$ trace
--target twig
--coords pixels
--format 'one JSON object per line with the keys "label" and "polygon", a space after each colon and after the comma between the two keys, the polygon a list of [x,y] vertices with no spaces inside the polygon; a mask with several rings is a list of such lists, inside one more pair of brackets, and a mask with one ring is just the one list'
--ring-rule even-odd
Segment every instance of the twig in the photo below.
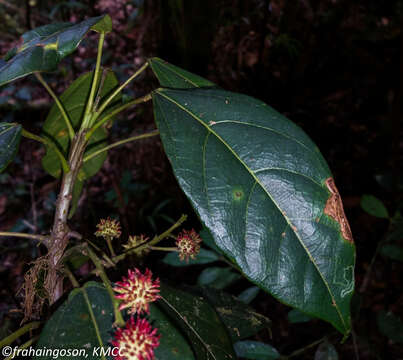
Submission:
{"label": "twig", "polygon": [[15,350],[13,348],[13,352],[11,355],[4,359],[5,360],[15,359],[15,355],[18,355],[18,350],[23,349],[25,349],[29,347],[35,342],[39,339],[39,336],[35,336],[26,342]]}
{"label": "twig", "polygon": [[164,247],[152,246],[148,246],[148,249],[152,250],[163,251],[169,252],[178,251],[178,248],[176,247]]}
{"label": "twig", "polygon": [[29,323],[20,328],[16,331],[0,341],[0,348],[2,348],[7,345],[9,345],[15,341],[17,339],[29,331],[33,330],[39,327],[41,323],[39,321],[36,321]]}
{"label": "twig", "polygon": [[289,355],[280,357],[280,359],[289,359],[298,356],[306,351],[311,348],[321,343],[326,340],[328,336],[325,336],[318,340],[317,340],[310,344],[293,352]]}
{"label": "twig", "polygon": [[383,238],[379,241],[374,254],[371,260],[369,267],[368,267],[361,285],[359,289],[360,294],[361,293],[365,292],[368,286],[370,280],[373,267],[376,259],[382,247],[387,241],[387,233],[388,235],[392,224],[391,220],[389,223],[388,229]]}
{"label": "twig", "polygon": [[76,288],[80,287],[80,286],[77,280],[72,272],[68,267],[69,266],[65,266],[63,270],[69,278],[74,288]]}
{"label": "twig", "polygon": [[118,302],[115,297],[115,294],[108,278],[106,274],[101,261],[92,250],[89,246],[87,246],[85,251],[87,252],[88,256],[89,256],[96,267],[98,274],[101,278],[104,284],[113,304],[115,316],[115,320],[117,325],[122,326],[125,324],[122,315],[119,310]]}
{"label": "twig", "polygon": [[27,238],[37,240],[45,243],[46,244],[48,240],[48,236],[39,235],[33,234],[22,233],[16,232],[0,232],[0,236],[14,237]]}
{"label": "twig", "polygon": [[356,334],[353,328],[351,331],[351,332],[353,343],[355,356],[356,358],[356,360],[359,360],[360,359],[359,354],[358,347],[357,343]]}
{"label": "twig", "polygon": [[31,206],[33,220],[33,224],[35,229],[34,231],[37,231],[37,216],[36,203],[34,191],[34,185],[35,179],[32,180],[34,181],[30,184],[30,188]]}

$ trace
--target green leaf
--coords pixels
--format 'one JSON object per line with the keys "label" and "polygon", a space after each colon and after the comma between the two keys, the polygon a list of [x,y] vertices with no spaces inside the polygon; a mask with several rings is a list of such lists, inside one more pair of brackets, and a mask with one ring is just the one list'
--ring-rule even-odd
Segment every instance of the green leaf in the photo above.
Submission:
{"label": "green leaf", "polygon": [[14,123],[9,123],[1,122],[0,125],[0,172],[2,172],[15,157],[18,150],[19,145],[21,137],[22,129],[21,125]]}
{"label": "green leaf", "polygon": [[160,344],[154,351],[156,359],[165,360],[174,360],[178,359],[182,360],[194,360],[195,358],[192,350],[187,341],[181,333],[172,323],[168,316],[163,311],[162,312],[156,304],[150,304],[150,314],[148,317],[153,327],[158,329],[158,334],[161,335],[160,340]]}
{"label": "green leaf", "polygon": [[396,211],[391,219],[389,231],[388,232],[385,240],[388,242],[393,242],[401,240],[403,237],[403,217],[400,211]]}
{"label": "green leaf", "polygon": [[251,286],[240,293],[237,297],[237,299],[245,303],[246,304],[250,304],[256,297],[259,294],[260,290],[257,286]]}
{"label": "green leaf", "polygon": [[[106,348],[110,345],[111,336],[113,329],[114,316],[113,307],[110,297],[103,285],[93,282],[88,282],[83,287],[75,289],[71,292],[67,300],[59,307],[46,324],[41,334],[35,349],[86,349],[88,357],[84,355],[80,356],[68,357],[72,359],[99,359],[99,356],[92,356],[93,348],[103,346]],[[35,357],[39,359],[53,359],[52,355]]]}
{"label": "green leaf", "polygon": [[[69,88],[60,96],[60,100],[69,116],[72,122],[73,128],[79,129],[85,109],[86,100],[89,95],[93,76],[93,72],[89,72],[82,75],[71,84]],[[57,144],[62,153],[67,157],[70,143],[68,131],[65,122],[56,104],[54,104],[49,113],[43,127],[43,134]],[[103,152],[85,163],[79,173],[78,180],[82,181],[94,175],[102,166],[107,156],[107,152]],[[62,174],[62,166],[56,153],[52,148],[48,147],[46,155],[42,158],[42,165],[48,173],[57,178]],[[99,127],[90,139],[84,156],[86,156],[106,146],[107,132],[103,127]],[[118,81],[112,70],[105,70],[106,74],[101,93],[101,102],[118,85]],[[120,102],[121,96],[118,95],[111,106],[108,110],[109,111]]]}
{"label": "green leaf", "polygon": [[361,199],[361,207],[369,214],[376,217],[383,218],[389,218],[389,214],[386,208],[381,200],[372,195],[363,195]]}
{"label": "green leaf", "polygon": [[380,252],[383,256],[391,258],[391,259],[403,262],[403,248],[399,247],[399,246],[387,244],[382,246]]}
{"label": "green leaf", "polygon": [[230,334],[232,342],[234,342],[253,336],[263,329],[269,329],[270,331],[271,322],[268,318],[258,313],[252,308],[231,295],[222,291],[207,287],[197,289],[201,295],[207,299],[208,301],[214,308],[227,328],[229,334]]}
{"label": "green leaf", "polygon": [[234,344],[234,348],[238,357],[247,359],[264,360],[278,359],[280,356],[279,352],[273,347],[271,345],[256,341],[240,341]]}
{"label": "green leaf", "polygon": [[166,255],[162,261],[166,264],[177,267],[183,267],[191,265],[208,264],[219,260],[219,256],[213,251],[206,250],[202,248],[195,259],[191,259],[187,262],[185,261],[181,261],[179,257],[177,252],[172,252]]}
{"label": "green leaf", "polygon": [[256,287],[257,286],[253,286],[248,288],[243,291],[237,296],[238,300],[239,300],[247,304],[251,303],[256,297],[260,291],[260,288]]}
{"label": "green leaf", "polygon": [[338,360],[338,354],[333,344],[329,343],[328,341],[323,341],[319,346],[315,354],[314,360]]}
{"label": "green leaf", "polygon": [[171,162],[177,180],[213,237],[216,244],[228,258],[234,261],[251,281],[281,301],[314,316],[319,317],[331,323],[343,334],[348,334],[351,326],[349,305],[354,287],[355,248],[339,195],[326,162],[315,145],[300,128],[265,104],[247,96],[216,89],[195,89],[183,90],[157,89],[153,94],[155,118],[166,153]]}
{"label": "green leaf", "polygon": [[311,317],[296,309],[291,309],[293,310],[289,311],[287,316],[290,323],[301,323],[308,322],[313,319]]}
{"label": "green leaf", "polygon": [[112,31],[112,26],[113,28],[112,21],[109,15],[105,15],[101,20],[91,27],[91,29],[97,32],[102,33],[107,33]]}
{"label": "green leaf", "polygon": [[235,356],[230,339],[228,335],[225,327],[215,311],[203,297],[195,296],[175,288],[162,284],[160,293],[162,298],[158,303],[175,323],[180,327],[187,336],[192,346],[197,360],[225,360],[235,359]]}
{"label": "green leaf", "polygon": [[386,312],[383,310],[377,314],[377,321],[378,327],[381,333],[392,341],[403,344],[403,324],[401,320],[391,312]]}
{"label": "green leaf", "polygon": [[191,73],[178,67],[171,64],[159,58],[155,57],[148,60],[149,65],[150,64],[151,68],[162,86],[165,87],[180,89],[185,89],[197,87],[213,87],[217,85],[197,75]]}
{"label": "green leaf", "polygon": [[209,286],[213,287],[217,289],[223,289],[229,286],[238,280],[242,278],[242,276],[232,271],[232,269],[227,267],[224,268],[220,267],[210,267],[203,270],[199,276],[197,281],[198,285],[205,286]]}
{"label": "green leaf", "polygon": [[0,86],[29,74],[36,72],[47,72],[56,70],[59,63],[63,58],[74,52],[89,30],[94,27],[99,23],[106,24],[108,15],[98,17],[90,18],[78,24],[64,23],[56,23],[43,26],[30,31],[22,35],[22,44],[17,48],[10,50],[5,59],[7,63],[0,68]]}

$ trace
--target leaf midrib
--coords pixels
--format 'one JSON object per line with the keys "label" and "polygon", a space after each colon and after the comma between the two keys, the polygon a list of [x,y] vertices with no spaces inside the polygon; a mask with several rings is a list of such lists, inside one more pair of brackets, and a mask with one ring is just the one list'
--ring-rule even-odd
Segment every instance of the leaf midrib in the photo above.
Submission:
{"label": "leaf midrib", "polygon": [[176,308],[176,307],[169,302],[165,297],[161,296],[161,300],[163,300],[167,305],[169,307],[176,313],[195,335],[199,340],[208,353],[214,358],[212,359],[217,359],[214,354],[210,349],[210,346],[206,344],[198,333],[186,319],[181,314]]}
{"label": "leaf midrib", "polygon": [[175,100],[164,94],[164,89],[160,88],[154,91],[163,97],[167,100],[172,103],[195,119],[199,123],[204,127],[207,131],[216,136],[216,138],[222,142],[222,143],[233,155],[246,169],[248,172],[260,186],[271,200],[285,219],[287,223],[305,251],[314,266],[327,289],[336,310],[343,325],[346,331],[348,330],[340,311],[339,307],[335,299],[328,283],[324,277],[318,266],[315,261],[305,244],[302,240],[297,231],[295,231],[292,224],[287,216],[283,214],[280,207],[260,181],[253,172],[238,155],[229,145],[224,139],[213,130],[203,121],[195,114],[186,108]]}

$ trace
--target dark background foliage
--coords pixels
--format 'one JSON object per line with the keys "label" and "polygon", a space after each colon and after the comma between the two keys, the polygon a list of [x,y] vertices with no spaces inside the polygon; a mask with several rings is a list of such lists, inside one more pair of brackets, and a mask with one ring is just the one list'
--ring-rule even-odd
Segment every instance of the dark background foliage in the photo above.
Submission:
{"label": "dark background foliage", "polygon": [[[244,93],[263,100],[301,126],[318,145],[331,168],[343,199],[357,248],[356,296],[353,302],[354,334],[342,345],[337,336],[329,335],[341,359],[403,359],[402,342],[390,340],[379,326],[379,315],[384,311],[403,317],[402,262],[378,254],[381,242],[394,234],[394,245],[402,246],[402,231],[397,214],[402,207],[402,184],[401,180],[402,146],[400,123],[402,117],[403,83],[403,1],[347,0],[253,0],[249,1],[233,0],[106,0],[92,1],[0,0],[0,54],[4,55],[25,31],[53,21],[79,21],[87,17],[109,12],[114,22],[114,32],[107,38],[104,63],[124,79],[151,56],[157,56],[209,79],[225,89]],[[120,217],[125,239],[129,233],[151,235],[164,229],[184,211],[191,216],[186,226],[200,229],[200,224],[176,183],[158,139],[152,138],[111,150],[103,169],[87,183],[72,223],[74,228],[91,237],[99,219],[108,216]],[[50,227],[59,182],[43,172],[40,161],[46,150],[31,141],[24,140],[16,160],[0,177],[0,230],[46,233]],[[43,253],[41,247],[27,241],[1,238],[0,245],[1,300],[0,305],[0,338],[17,328],[21,317],[21,295],[18,291],[29,262]],[[287,320],[288,308],[261,292],[251,305],[273,320],[272,338],[265,331],[256,338],[271,344],[285,354],[305,346],[332,331],[328,325],[316,320],[301,324],[290,324]],[[33,132],[39,133],[51,104],[50,99],[35,80],[27,78],[0,89],[0,115],[3,121],[18,121]],[[58,73],[45,75],[58,94],[76,77],[92,65],[96,56],[95,35],[90,35],[75,54],[63,62]],[[146,132],[154,128],[151,107],[146,105],[127,112],[111,129],[111,140]],[[162,264],[157,254],[148,259],[171,280],[193,283],[203,268],[197,265],[185,271]],[[395,219],[394,223],[366,214],[359,204],[363,194],[372,194],[382,200]],[[139,96],[158,85],[149,71],[126,91],[128,95]],[[235,293],[246,286],[244,279],[228,289]],[[313,358],[315,347],[297,358]]]}

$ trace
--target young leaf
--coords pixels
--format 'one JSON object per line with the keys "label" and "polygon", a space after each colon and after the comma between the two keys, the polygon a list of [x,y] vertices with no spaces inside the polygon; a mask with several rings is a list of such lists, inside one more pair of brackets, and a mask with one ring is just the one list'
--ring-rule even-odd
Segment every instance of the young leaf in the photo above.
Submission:
{"label": "young leaf", "polygon": [[279,352],[273,347],[271,345],[256,341],[239,341],[234,344],[234,348],[237,356],[241,358],[257,360],[269,360],[273,359],[274,360],[279,358],[280,356]]}
{"label": "young leaf", "polygon": [[[92,355],[93,348],[103,346],[106,348],[110,346],[111,332],[113,328],[114,316],[113,306],[109,295],[103,285],[93,282],[88,282],[83,287],[75,289],[71,292],[68,298],[56,311],[48,321],[43,329],[39,340],[36,346],[37,349],[74,349],[87,349],[88,357],[84,355],[75,357],[75,359],[98,359],[100,358]],[[52,353],[48,356],[42,356],[41,359],[52,359]]]}
{"label": "young leaf", "polygon": [[14,158],[18,150],[19,145],[21,137],[22,128],[21,125],[14,123],[7,123],[1,122],[0,125],[0,171],[1,173]]}
{"label": "young leaf", "polygon": [[390,244],[386,244],[382,246],[380,252],[383,256],[391,258],[391,259],[403,262],[403,248],[400,247],[395,245]]}
{"label": "young leaf", "polygon": [[109,15],[105,15],[102,19],[91,27],[91,29],[97,32],[102,33],[107,33],[112,31],[112,21]]}
{"label": "young leaf", "polygon": [[328,341],[324,341],[319,345],[317,350],[315,354],[314,360],[338,360],[338,354],[336,349],[333,344],[329,343]]}
{"label": "young leaf", "polygon": [[[71,84],[69,88],[60,96],[60,100],[69,116],[75,129],[79,127],[85,110],[86,100],[90,92],[93,73],[89,72],[82,75]],[[67,156],[70,142],[68,131],[58,107],[54,103],[47,117],[43,127],[43,135],[49,138],[57,144],[64,155]],[[62,170],[61,164],[57,155],[53,149],[49,147],[46,154],[42,160],[42,165],[47,172],[56,178],[60,177]],[[78,178],[82,181],[94,175],[102,166],[108,153],[104,152],[85,163],[80,171]],[[85,155],[88,155],[106,146],[107,132],[103,127],[99,127],[90,139],[88,145]],[[106,70],[106,74],[101,92],[101,101],[118,85],[118,81],[112,70]],[[111,106],[115,106],[121,101],[121,96],[118,95]]]}
{"label": "young leaf", "polygon": [[239,300],[247,304],[250,304],[256,297],[260,291],[260,290],[258,287],[254,286],[248,288],[243,291],[237,296],[238,300]]}
{"label": "young leaf", "polygon": [[175,323],[182,329],[189,339],[194,351],[197,360],[208,360],[212,359],[219,360],[225,360],[236,359],[234,354],[231,342],[224,325],[215,311],[204,298],[190,294],[163,284],[160,293],[162,298],[158,303]]}
{"label": "young leaf", "polygon": [[386,312],[383,310],[377,314],[377,321],[378,327],[381,333],[392,341],[403,344],[403,324],[401,320],[391,312]]}
{"label": "young leaf", "polygon": [[208,286],[212,287],[216,289],[223,289],[229,286],[242,277],[240,274],[233,272],[231,268],[227,267],[223,268],[224,267],[209,267],[204,269],[199,276],[197,281],[198,285],[204,286]]}
{"label": "young leaf", "polygon": [[202,248],[195,259],[191,259],[187,262],[185,261],[181,261],[176,252],[172,252],[166,255],[162,261],[166,264],[177,267],[182,267],[192,265],[206,264],[214,262],[219,260],[219,256],[213,251],[206,250]]}
{"label": "young leaf", "polygon": [[78,24],[64,23],[56,23],[43,26],[30,31],[22,35],[22,44],[17,48],[10,50],[5,59],[7,63],[0,67],[0,86],[29,74],[36,72],[47,72],[56,70],[59,63],[62,59],[72,53],[78,46],[89,30],[95,26],[99,23],[107,22],[105,18],[110,16],[106,15],[88,19]]}
{"label": "young leaf", "polygon": [[178,67],[171,64],[159,58],[155,57],[148,60],[149,65],[150,64],[151,68],[159,81],[161,86],[170,88],[183,89],[199,87],[211,87],[215,86],[215,84],[197,75],[191,73]]}
{"label": "young leaf", "polygon": [[318,148],[300,128],[265,104],[250,97],[218,89],[195,88],[186,90],[158,89],[153,94],[155,118],[165,150],[180,185],[213,237],[216,244],[228,258],[234,261],[249,279],[281,301],[314,316],[319,317],[331,323],[343,334],[348,334],[351,328],[349,305],[354,287],[355,249],[351,233],[338,192],[330,171]]}
{"label": "young leaf", "polygon": [[368,213],[373,216],[381,218],[389,218],[389,215],[387,210],[382,201],[372,195],[363,195],[361,199],[361,207]]}

